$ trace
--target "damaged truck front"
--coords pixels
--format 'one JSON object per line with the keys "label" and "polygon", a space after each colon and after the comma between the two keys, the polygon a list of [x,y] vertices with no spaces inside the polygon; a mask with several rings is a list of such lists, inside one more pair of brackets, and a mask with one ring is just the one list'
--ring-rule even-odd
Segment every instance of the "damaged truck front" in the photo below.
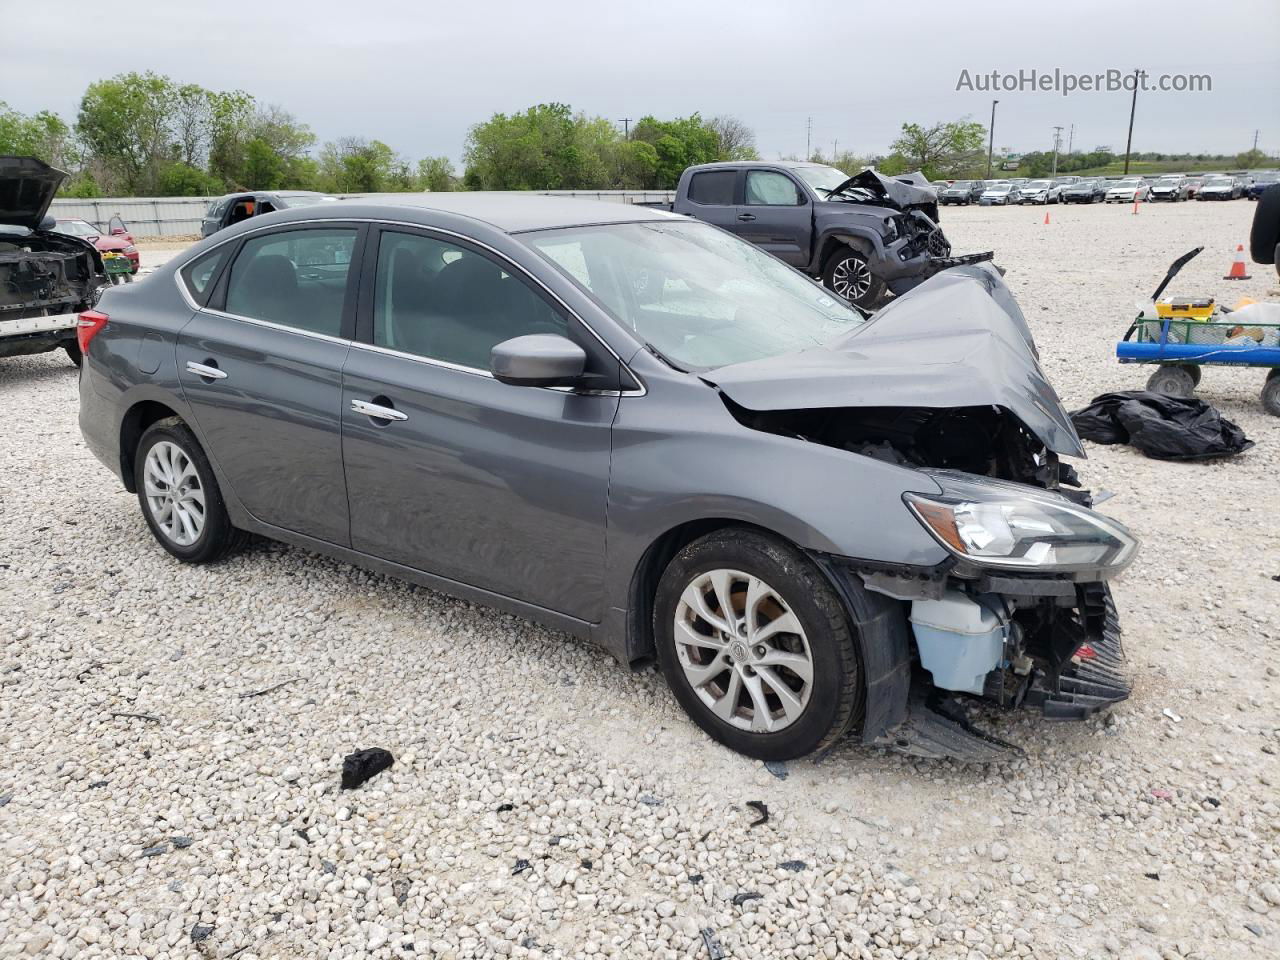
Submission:
{"label": "damaged truck front", "polygon": [[1013,748],[973,729],[963,717],[962,699],[978,697],[1005,707],[1034,706],[1053,719],[1082,719],[1128,696],[1118,622],[1107,584],[1133,560],[1138,543],[1122,525],[1092,510],[1091,498],[1059,455],[1084,457],[1082,444],[1043,373],[1024,317],[997,273],[987,265],[950,270],[827,348],[725,368],[706,374],[737,421],[750,428],[847,451],[915,471],[930,489],[902,494],[906,506],[940,548],[940,559],[922,563],[887,562],[843,556],[815,556],[837,583],[853,582],[900,605],[909,630],[886,633],[876,648],[861,650],[868,681],[863,739],[910,754],[981,761],[1008,757]]}
{"label": "damaged truck front", "polygon": [[88,240],[53,232],[54,220],[46,212],[65,174],[36,158],[5,156],[0,157],[0,358],[47,352],[62,348],[77,365],[82,357],[76,340],[77,314],[92,307],[100,288],[107,282],[101,255]]}

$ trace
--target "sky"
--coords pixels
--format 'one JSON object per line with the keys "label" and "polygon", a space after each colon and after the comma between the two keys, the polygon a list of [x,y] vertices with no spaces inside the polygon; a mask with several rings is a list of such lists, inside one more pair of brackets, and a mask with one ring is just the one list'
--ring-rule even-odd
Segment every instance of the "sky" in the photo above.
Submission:
{"label": "sky", "polygon": [[1280,154],[1280,4],[1275,0],[1167,0],[1124,3],[1078,0],[1038,12],[983,0],[900,3],[816,0],[649,0],[641,5],[571,0],[449,2],[294,0],[131,0],[106,17],[100,2],[1,0],[0,99],[24,113],[49,108],[71,121],[88,83],[120,72],[149,70],[214,89],[240,89],[291,111],[323,141],[350,134],[382,140],[408,159],[440,154],[460,162],[467,129],[492,115],[554,100],[606,119],[730,114],[752,127],[762,158],[804,154],[807,130],[814,149],[885,153],[903,124],[972,118],[987,124],[996,97],[995,151],[1052,149],[1055,126],[1061,126],[1062,147],[1124,149],[1131,97],[1127,91],[1058,93],[1033,90],[983,90],[991,71],[1087,74],[1144,68],[1153,84],[1163,74],[1208,74],[1211,92],[1140,91],[1133,137],[1134,151],[1240,153],[1253,144]]}

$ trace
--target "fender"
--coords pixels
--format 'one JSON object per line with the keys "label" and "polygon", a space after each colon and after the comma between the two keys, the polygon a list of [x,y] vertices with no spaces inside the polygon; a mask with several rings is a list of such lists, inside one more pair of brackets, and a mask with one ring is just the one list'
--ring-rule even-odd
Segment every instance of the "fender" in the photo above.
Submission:
{"label": "fender", "polygon": [[808,271],[816,275],[821,272],[826,259],[836,244],[843,244],[863,249],[875,260],[882,260],[885,255],[885,250],[880,232],[872,226],[864,226],[854,223],[839,223],[822,231],[813,244],[813,257]]}

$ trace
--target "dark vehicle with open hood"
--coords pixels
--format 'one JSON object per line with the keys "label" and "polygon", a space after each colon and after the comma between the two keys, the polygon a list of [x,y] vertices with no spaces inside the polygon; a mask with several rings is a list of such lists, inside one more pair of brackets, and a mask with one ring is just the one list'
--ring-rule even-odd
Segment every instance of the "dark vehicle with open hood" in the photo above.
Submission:
{"label": "dark vehicle with open hood", "polygon": [[577,199],[477,193],[380,196],[271,214],[207,238],[139,284],[110,288],[81,321],[88,343],[80,381],[80,425],[88,447],[137,497],[142,516],[161,546],[183,562],[213,562],[253,532],[521,615],[601,644],[627,666],[657,660],[678,702],[710,736],[752,757],[783,760],[821,749],[844,735],[915,755],[989,761],[1017,751],[972,731],[958,712],[962,699],[1036,708],[1053,717],[1084,717],[1128,695],[1109,583],[1131,562],[1138,544],[1121,524],[1095,511],[1062,457],[1084,456],[1080,440],[1041,368],[1027,323],[997,270],[987,263],[945,269],[870,317],[756,246],[715,227],[657,210]]}
{"label": "dark vehicle with open hood", "polygon": [[107,282],[103,260],[92,242],[77,236],[67,236],[57,230],[57,221],[47,212],[65,174],[34,157],[0,156],[0,358],[41,353],[63,348],[73,362],[79,363],[81,354],[77,342],[77,314],[91,306],[99,289]]}
{"label": "dark vehicle with open hood", "polygon": [[714,224],[758,246],[824,284],[829,289],[859,307],[874,308],[884,300],[887,292],[900,295],[946,267],[992,259],[991,252],[952,257],[950,244],[939,225],[937,193],[921,173],[890,179],[869,169],[851,177],[836,168],[817,163],[752,161],[704,164],[687,168],[681,176],[670,210]]}

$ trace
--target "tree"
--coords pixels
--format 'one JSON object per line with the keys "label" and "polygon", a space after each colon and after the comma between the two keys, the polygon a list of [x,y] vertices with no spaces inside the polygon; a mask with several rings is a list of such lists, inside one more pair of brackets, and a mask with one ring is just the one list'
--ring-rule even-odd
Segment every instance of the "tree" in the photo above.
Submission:
{"label": "tree", "polygon": [[68,166],[73,158],[70,129],[60,117],[49,111],[41,111],[29,116],[9,108],[7,104],[0,100],[0,154],[35,156],[60,169]]}
{"label": "tree", "polygon": [[166,77],[148,71],[144,74],[130,73],[90,84],[81,100],[76,125],[77,134],[94,156],[100,159],[111,181],[107,186],[134,193],[149,193],[156,189],[160,171],[173,159],[174,147],[171,123],[176,97],[175,85]]}
{"label": "tree", "polygon": [[937,123],[927,128],[915,123],[903,123],[901,135],[891,144],[892,152],[900,158],[905,169],[910,171],[921,170],[931,180],[947,177],[956,177],[973,173],[983,155],[986,141],[986,128],[979,122],[963,120]]}
{"label": "tree", "polygon": [[446,156],[426,157],[419,160],[417,178],[420,189],[433,192],[450,191],[457,189],[458,184],[452,163]]}
{"label": "tree", "polygon": [[617,133],[608,121],[576,114],[565,103],[538,104],[517,115],[495,114],[486,122],[473,126],[467,136],[465,151],[466,171],[464,182],[471,189],[508,190],[599,189],[608,185],[610,178],[600,146],[617,139]]}
{"label": "tree", "polygon": [[1252,169],[1266,165],[1268,161],[1267,155],[1259,149],[1253,148],[1236,156],[1235,161],[1236,166],[1245,169]]}
{"label": "tree", "polygon": [[633,139],[651,144],[657,155],[655,186],[661,189],[672,189],[687,166],[723,159],[720,153],[720,135],[696,113],[688,117],[662,121],[650,116],[642,117],[633,130]]}
{"label": "tree", "polygon": [[331,192],[356,193],[376,193],[391,190],[397,175],[395,154],[389,146],[377,140],[368,140],[362,137],[349,136],[323,145],[320,158],[320,179],[325,189]]}
{"label": "tree", "polygon": [[736,117],[722,115],[712,118],[707,124],[717,137],[718,159],[738,161],[759,159],[755,146],[754,132]]}

